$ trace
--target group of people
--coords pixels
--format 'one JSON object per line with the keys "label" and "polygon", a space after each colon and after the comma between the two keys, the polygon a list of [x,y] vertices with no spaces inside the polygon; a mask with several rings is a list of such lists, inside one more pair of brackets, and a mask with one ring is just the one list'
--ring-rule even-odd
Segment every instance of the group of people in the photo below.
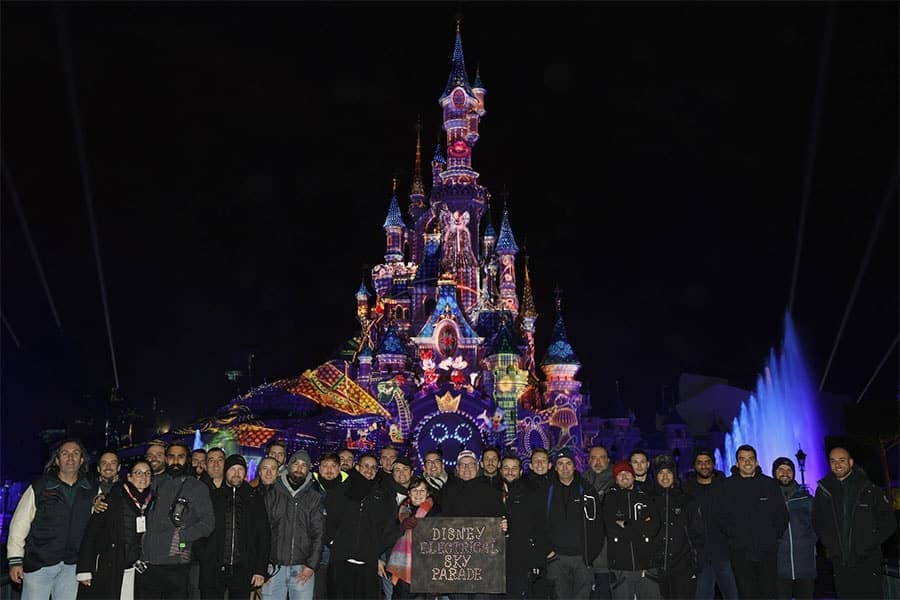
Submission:
{"label": "group of people", "polygon": [[840,598],[881,598],[881,544],[893,534],[897,522],[883,493],[840,446],[829,450],[830,473],[818,483],[814,496],[796,482],[793,461],[784,457],[774,460],[771,477],[762,473],[753,446],[740,446],[730,477],[716,470],[712,450],[696,449],[691,472],[682,480],[672,455],[650,456],[642,449],[613,464],[605,447],[591,446],[583,473],[571,448],[532,451],[527,474],[518,456],[487,447],[480,456],[465,448],[446,462],[440,448],[424,453],[421,471],[394,446],[358,456],[348,449],[322,455],[315,466],[304,449],[289,454],[285,442],[272,441],[250,482],[244,457],[217,448],[193,450],[180,443],[151,443],[143,458],[132,463],[121,480],[119,457],[113,452],[100,453],[96,476],[89,476],[86,450],[78,440],[66,440],[54,450],[42,475],[26,489],[13,515],[8,538],[9,574],[27,600],[53,598],[172,598],[353,599],[432,598],[438,595],[411,590],[414,565],[412,535],[421,520],[436,517],[495,517],[506,541],[506,597],[560,599],[715,598],[772,598],[813,598],[817,539],[825,549],[833,567],[835,588]]}

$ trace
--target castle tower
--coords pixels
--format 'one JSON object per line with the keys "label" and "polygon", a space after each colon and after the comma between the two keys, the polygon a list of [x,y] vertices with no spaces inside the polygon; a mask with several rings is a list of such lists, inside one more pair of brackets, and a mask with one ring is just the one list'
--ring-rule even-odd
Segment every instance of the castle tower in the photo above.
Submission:
{"label": "castle tower", "polygon": [[355,295],[357,303],[357,318],[364,330],[366,328],[369,320],[369,310],[368,299],[370,295],[367,289],[364,281],[362,281],[360,287]]}
{"label": "castle tower", "polygon": [[518,314],[519,306],[516,289],[515,257],[519,250],[514,238],[508,217],[508,211],[504,209],[500,232],[496,247],[496,251],[500,259],[500,266],[501,270],[499,286],[500,290],[500,300],[503,307],[514,314]]}
{"label": "castle tower", "polygon": [[439,216],[443,238],[442,269],[453,274],[457,284],[457,290],[462,310],[467,315],[476,308],[478,298],[480,238],[479,226],[486,202],[487,190],[478,183],[479,174],[472,169],[472,149],[479,139],[479,122],[485,112],[483,102],[483,87],[480,98],[470,84],[466,71],[460,30],[458,22],[450,75],[439,101],[443,114],[443,128],[446,133],[447,167],[437,174],[434,161],[432,170],[437,176],[431,199],[433,207]]}
{"label": "castle tower", "polygon": [[411,262],[418,265],[421,261],[423,256],[423,240],[424,228],[427,223],[427,217],[431,214],[426,199],[421,167],[421,122],[416,123],[416,147],[414,173],[409,197],[410,203],[408,211],[412,218],[414,234],[410,240]]}
{"label": "castle tower", "polygon": [[560,436],[559,445],[571,445],[577,448],[581,447],[580,432],[577,427],[582,399],[580,392],[581,382],[574,378],[581,365],[568,340],[561,312],[561,293],[557,287],[556,296],[557,319],[551,337],[550,344],[541,362],[541,367],[546,378],[544,397],[549,407],[553,412],[550,418],[550,424],[560,428]]}
{"label": "castle tower", "polygon": [[384,257],[386,263],[400,262],[403,258],[403,247],[406,225],[403,220],[396,195],[396,191],[397,183],[395,178],[393,182],[392,196],[387,215],[383,227],[386,234],[386,251]]}

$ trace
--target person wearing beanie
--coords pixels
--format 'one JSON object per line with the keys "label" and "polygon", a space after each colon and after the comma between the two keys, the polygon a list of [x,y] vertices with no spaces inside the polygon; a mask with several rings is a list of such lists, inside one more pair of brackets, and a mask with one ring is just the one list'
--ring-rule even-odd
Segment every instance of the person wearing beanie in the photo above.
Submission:
{"label": "person wearing beanie", "polygon": [[699,571],[698,556],[703,540],[699,506],[693,498],[684,493],[678,480],[676,463],[671,455],[663,454],[656,457],[653,462],[655,475],[654,490],[651,499],[660,517],[660,528],[653,540],[652,563],[658,570],[658,581],[662,598],[669,599],[696,598],[696,576]]}
{"label": "person wearing beanie", "polygon": [[777,558],[778,540],[783,536],[788,525],[788,513],[779,485],[771,478],[763,474],[759,466],[755,448],[749,445],[740,445],[736,452],[736,472],[726,480],[721,501],[718,507],[720,524],[726,529],[732,568],[735,576],[739,598],[774,598],[777,573]]}
{"label": "person wearing beanie", "polygon": [[547,555],[547,577],[553,586],[556,598],[574,598],[586,600],[590,597],[593,581],[593,562],[599,553],[604,541],[604,531],[601,513],[601,502],[595,489],[580,476],[575,467],[575,455],[572,448],[565,447],[555,453],[554,466],[557,476],[552,479],[546,493],[546,500],[540,504],[546,507],[546,526],[549,533],[549,551]]}
{"label": "person wearing beanie", "polygon": [[226,458],[224,465],[224,485],[210,493],[215,519],[215,528],[207,543],[203,547],[205,555],[201,561],[200,591],[203,598],[223,598],[227,589],[229,597],[248,597],[252,588],[262,585],[267,569],[270,546],[270,528],[263,497],[255,493],[246,480],[247,470],[246,460],[239,454],[232,454]]}
{"label": "person wearing beanie", "polygon": [[659,588],[655,580],[650,576],[652,541],[660,526],[658,515],[648,493],[635,486],[635,474],[631,463],[627,461],[618,461],[613,468],[617,484],[607,492],[603,503],[602,512],[608,547],[608,562],[611,574],[612,598],[624,600],[651,598],[659,598]]}
{"label": "person wearing beanie", "polygon": [[700,508],[703,537],[698,554],[700,570],[696,584],[696,599],[701,600],[714,600],[718,585],[720,596],[725,600],[737,600],[737,586],[728,553],[727,539],[716,518],[717,507],[721,505],[721,499],[725,478],[724,473],[715,469],[715,455],[712,449],[700,447],[695,450],[693,456],[693,471],[688,474],[683,483],[683,490],[695,499]]}
{"label": "person wearing beanie", "polygon": [[812,599],[816,574],[816,535],[812,525],[813,499],[809,492],[795,481],[794,461],[786,457],[779,457],[772,464],[772,476],[779,484],[789,515],[789,527],[779,542],[777,554],[777,575],[776,586],[777,598]]}
{"label": "person wearing beanie", "polygon": [[282,599],[286,597],[311,599],[314,595],[316,571],[321,561],[325,526],[324,502],[325,492],[312,475],[310,455],[304,450],[297,450],[285,463],[286,470],[280,473],[272,489],[263,497],[268,515],[271,537],[268,572],[272,576],[261,586],[262,597]]}

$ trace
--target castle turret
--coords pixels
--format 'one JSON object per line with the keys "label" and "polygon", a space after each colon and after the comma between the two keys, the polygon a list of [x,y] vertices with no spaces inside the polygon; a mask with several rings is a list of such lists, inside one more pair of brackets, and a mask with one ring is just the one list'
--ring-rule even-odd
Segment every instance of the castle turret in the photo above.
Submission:
{"label": "castle turret", "polygon": [[442,145],[438,141],[432,161],[432,185],[435,186],[440,184],[440,176],[446,165],[446,160],[443,155]]}
{"label": "castle turret", "polygon": [[504,209],[500,233],[496,245],[496,251],[500,259],[500,266],[501,270],[499,287],[500,291],[500,300],[503,307],[515,314],[518,314],[519,305],[516,290],[515,257],[519,250],[514,238],[508,217],[508,211]]}
{"label": "castle turret", "polygon": [[369,310],[368,299],[370,295],[364,281],[362,281],[360,287],[355,295],[357,303],[357,317],[363,327],[365,327],[369,317]]}
{"label": "castle turret", "polygon": [[581,365],[567,338],[565,326],[561,314],[561,293],[557,287],[556,298],[557,319],[552,332],[550,344],[540,365],[546,377],[544,398],[553,412],[549,421],[551,425],[561,428],[558,445],[572,445],[580,448],[580,430],[577,429],[578,417],[583,399],[580,392],[581,384],[575,377]]}
{"label": "castle turret", "polygon": [[393,185],[392,196],[387,215],[383,227],[386,233],[386,251],[384,256],[386,263],[399,262],[403,260],[403,245],[406,226],[403,220],[396,194],[396,179],[394,179]]}

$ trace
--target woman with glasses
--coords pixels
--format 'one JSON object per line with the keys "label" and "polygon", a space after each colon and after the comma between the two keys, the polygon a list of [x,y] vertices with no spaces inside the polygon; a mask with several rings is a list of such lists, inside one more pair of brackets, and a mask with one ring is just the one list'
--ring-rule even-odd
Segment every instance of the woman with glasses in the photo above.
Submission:
{"label": "woman with glasses", "polygon": [[139,560],[141,539],[146,529],[147,513],[152,506],[154,497],[150,488],[152,471],[148,462],[140,460],[131,466],[126,481],[115,484],[107,495],[108,508],[102,512],[95,512],[91,517],[81,544],[77,569],[77,578],[81,584],[78,598],[95,598],[131,600],[134,596],[135,562]]}
{"label": "woman with glasses", "polygon": [[402,501],[399,507],[395,533],[399,536],[390,554],[387,564],[383,567],[383,571],[387,571],[393,582],[393,598],[402,599],[414,597],[410,595],[412,547],[412,533],[420,519],[440,515],[440,508],[434,502],[431,496],[430,489],[425,479],[421,477],[413,477],[410,481],[408,493],[408,497]]}

